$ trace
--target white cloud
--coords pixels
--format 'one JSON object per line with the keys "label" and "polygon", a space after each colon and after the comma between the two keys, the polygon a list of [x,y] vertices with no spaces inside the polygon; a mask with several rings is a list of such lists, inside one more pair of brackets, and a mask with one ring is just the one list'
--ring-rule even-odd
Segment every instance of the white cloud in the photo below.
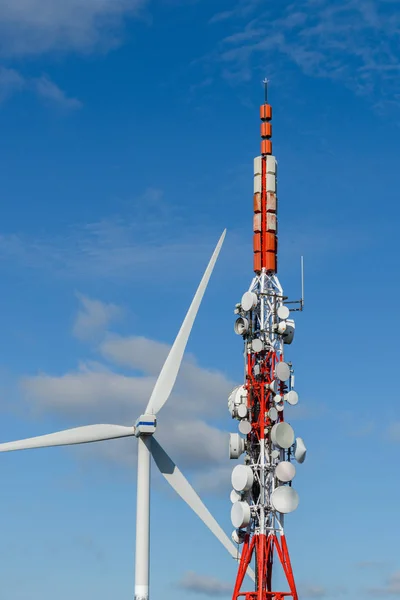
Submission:
{"label": "white cloud", "polygon": [[301,591],[302,597],[307,598],[325,598],[328,594],[327,595],[327,590],[322,586],[310,584],[306,584],[301,587]]}
{"label": "white cloud", "polygon": [[[400,17],[396,7],[376,0],[343,0],[333,3],[328,0],[301,0],[295,4],[287,3],[269,5],[255,15],[256,1],[253,6],[253,14],[244,13],[242,0],[227,13],[214,16],[211,22],[235,18],[233,32],[222,40],[217,54],[228,79],[250,79],[255,68],[267,72],[272,80],[279,69],[279,81],[282,82],[281,60],[287,59],[308,76],[331,79],[343,83],[357,93],[372,98],[376,105],[384,103],[398,103],[400,89],[398,76],[400,68],[397,58],[397,38],[400,32]],[[238,18],[241,26],[236,27]],[[292,75],[289,71],[287,77]]]}
{"label": "white cloud", "polygon": [[[56,84],[48,77],[43,75],[39,78],[27,78],[14,69],[2,67],[0,65],[0,102],[4,101],[16,93],[21,92],[31,92],[41,99],[63,109],[70,110],[78,109],[82,107],[82,103],[78,99],[70,97]],[[9,245],[13,241],[10,236],[8,240]],[[13,240],[16,242],[21,240]]]}
{"label": "white cloud", "polygon": [[46,76],[42,76],[42,77],[32,80],[32,85],[38,96],[45,100],[62,108],[75,110],[82,107],[82,103],[77,99],[72,97],[68,97],[65,92]]}
{"label": "white cloud", "polygon": [[122,310],[117,305],[110,303],[105,303],[98,300],[92,299],[82,294],[76,294],[81,304],[73,326],[73,335],[79,339],[83,340],[90,339],[94,336],[104,333],[104,331],[113,320],[119,318],[122,314]]}
{"label": "white cloud", "polygon": [[16,92],[24,88],[25,84],[25,80],[16,70],[3,67],[0,67],[0,102],[3,101]]}
{"label": "white cloud", "polygon": [[340,596],[346,593],[346,589],[340,586],[323,586],[321,585],[308,583],[300,586],[300,596],[303,598],[311,599],[332,598]]}
{"label": "white cloud", "polygon": [[116,45],[120,42],[122,24],[126,17],[138,16],[142,8],[147,4],[147,0],[15,0],[0,0],[0,54],[8,56],[21,56],[31,54],[37,54],[53,50],[65,51],[88,52],[98,48],[105,49]]}
{"label": "white cloud", "polygon": [[189,570],[176,585],[178,587],[186,591],[213,597],[229,596],[233,593],[232,584],[223,582],[211,576],[201,575]]}
{"label": "white cloud", "polygon": [[388,579],[386,585],[379,588],[371,588],[366,591],[374,597],[379,596],[387,596],[400,597],[400,571],[397,571],[391,575]]}
{"label": "white cloud", "polygon": [[[118,365],[129,365],[139,374],[131,376],[115,372],[101,363],[82,363],[77,370],[58,376],[43,374],[23,378],[21,383],[28,405],[32,410],[67,416],[77,424],[104,422],[131,424],[144,411],[160,369],[169,349],[168,345],[142,337],[125,338],[112,336],[100,345],[100,352]],[[220,372],[207,369],[198,365],[193,357],[187,357],[183,362],[173,393],[160,414],[157,436],[180,468],[195,472],[198,489],[215,494],[228,480],[227,472],[228,458],[228,435],[219,428],[217,419],[224,416],[228,423],[227,398],[235,384]],[[96,445],[95,452],[111,461],[132,466],[137,447],[126,452],[127,443],[112,443]]]}
{"label": "white cloud", "polygon": [[395,421],[391,423],[390,424],[387,431],[387,432],[389,440],[395,442],[399,442],[400,440],[400,421]]}

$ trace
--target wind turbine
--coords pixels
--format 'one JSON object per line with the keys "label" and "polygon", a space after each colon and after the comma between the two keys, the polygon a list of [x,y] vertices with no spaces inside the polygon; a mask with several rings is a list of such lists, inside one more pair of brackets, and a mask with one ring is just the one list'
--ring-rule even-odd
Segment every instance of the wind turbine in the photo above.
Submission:
{"label": "wind turbine", "polygon": [[[185,477],[154,437],[157,423],[156,416],[169,398],[176,380],[190,333],[202,299],[223,243],[226,231],[224,230],[215,249],[177,336],[159,375],[144,413],[137,420],[134,426],[103,424],[78,427],[46,435],[0,444],[0,452],[89,443],[134,436],[138,439],[137,497],[136,518],[135,590],[135,600],[149,600],[150,503],[150,456],[152,456],[159,470],[172,487],[198,516],[235,559],[240,558],[237,548],[224,532]],[[249,576],[254,579],[253,570],[247,569]]]}

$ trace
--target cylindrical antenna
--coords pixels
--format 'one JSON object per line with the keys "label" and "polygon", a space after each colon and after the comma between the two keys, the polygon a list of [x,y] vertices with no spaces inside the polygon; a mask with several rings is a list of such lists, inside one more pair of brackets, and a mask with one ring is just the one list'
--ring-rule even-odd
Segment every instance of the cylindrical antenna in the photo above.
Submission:
{"label": "cylindrical antenna", "polygon": [[301,306],[301,310],[303,310],[304,306],[304,259],[302,255],[301,258],[301,303],[300,301]]}

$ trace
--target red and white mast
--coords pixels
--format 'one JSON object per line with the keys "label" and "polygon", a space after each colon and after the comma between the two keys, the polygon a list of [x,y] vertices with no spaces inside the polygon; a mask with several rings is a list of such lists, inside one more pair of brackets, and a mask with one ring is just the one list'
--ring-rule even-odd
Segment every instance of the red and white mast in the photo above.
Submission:
{"label": "red and white mast", "polygon": [[[272,107],[267,101],[267,81],[265,81],[265,102],[260,107],[261,127],[261,156],[254,158],[254,277],[249,288],[236,308],[235,332],[243,337],[245,350],[245,383],[231,392],[228,403],[232,417],[239,421],[239,433],[230,434],[230,458],[237,459],[244,453],[244,464],[237,465],[232,471],[231,519],[235,529],[231,537],[242,549],[232,600],[242,597],[246,600],[282,600],[286,598],[298,599],[284,528],[284,515],[296,510],[299,498],[291,484],[296,472],[293,459],[302,464],[307,450],[301,438],[296,438],[293,429],[284,419],[285,403],[296,405],[299,397],[294,390],[294,376],[292,364],[284,361],[284,346],[292,343],[295,327],[294,320],[290,318],[290,312],[302,310],[304,300],[288,302],[277,275],[277,160],[272,154]],[[286,577],[288,590],[283,592],[274,590],[273,571],[278,559]],[[241,591],[247,567],[253,562],[256,574],[255,591]]]}

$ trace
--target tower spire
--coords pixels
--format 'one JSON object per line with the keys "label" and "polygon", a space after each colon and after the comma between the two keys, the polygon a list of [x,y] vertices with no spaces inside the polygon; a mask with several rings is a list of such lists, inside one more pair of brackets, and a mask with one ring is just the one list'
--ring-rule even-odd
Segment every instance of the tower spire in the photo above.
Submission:
{"label": "tower spire", "polygon": [[[291,483],[296,471],[293,459],[300,463],[304,461],[306,449],[301,438],[296,438],[293,429],[284,419],[285,404],[297,405],[298,396],[294,389],[294,373],[292,363],[284,361],[284,346],[292,344],[295,328],[294,320],[290,318],[290,312],[299,308],[287,306],[297,304],[288,302],[277,275],[277,160],[272,154],[272,108],[268,101],[267,79],[264,83],[265,102],[260,107],[261,127],[261,156],[254,158],[254,278],[235,310],[237,317],[234,329],[243,338],[245,353],[245,380],[243,385],[232,391],[227,404],[233,418],[238,420],[239,433],[231,434],[230,445],[230,458],[237,459],[244,453],[244,463],[233,468],[232,479],[233,490],[231,494],[232,506],[231,519],[235,529],[231,537],[239,545],[244,544],[233,593],[233,600],[271,600],[298,599],[284,528],[284,514],[296,510],[299,498]],[[279,562],[287,581],[288,591],[282,592],[274,591],[273,570]],[[255,591],[243,592],[242,587],[247,567],[253,562],[256,573]]]}

